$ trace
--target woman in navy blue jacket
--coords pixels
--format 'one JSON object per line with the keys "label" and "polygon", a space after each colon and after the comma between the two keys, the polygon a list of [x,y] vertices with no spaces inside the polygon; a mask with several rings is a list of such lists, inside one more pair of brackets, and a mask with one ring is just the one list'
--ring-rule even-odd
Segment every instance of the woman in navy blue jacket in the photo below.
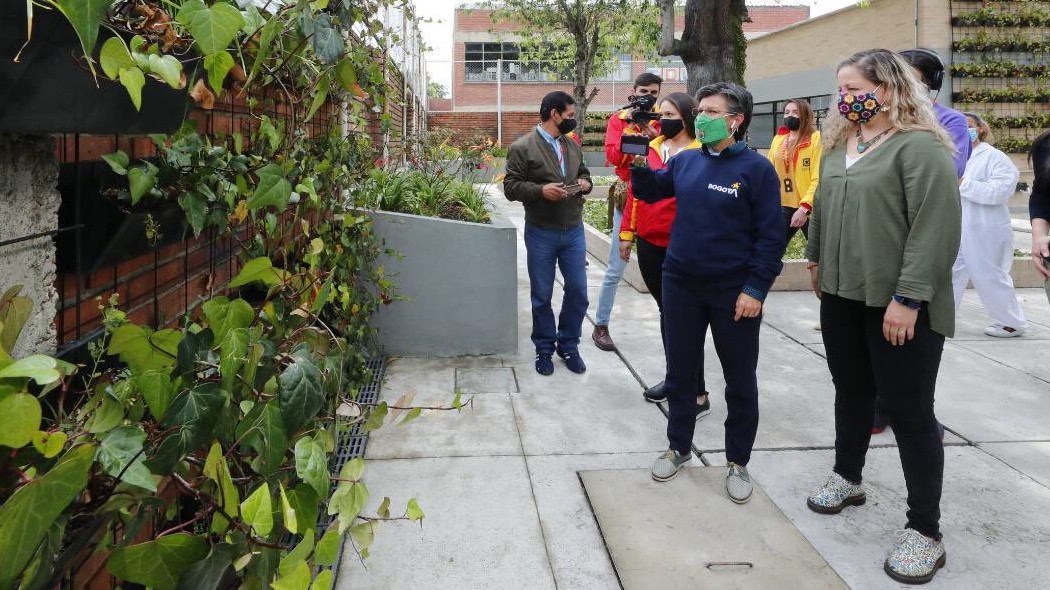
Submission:
{"label": "woman in navy blue jacket", "polygon": [[758,426],[757,364],[762,304],[776,276],[781,272],[786,237],[781,217],[779,182],[772,164],[741,141],[751,119],[753,101],[750,92],[737,84],[719,83],[702,87],[698,92],[696,131],[703,148],[671,158],[666,169],[655,171],[638,165],[631,170],[635,197],[650,202],[677,196],[677,210],[663,269],[663,300],[667,362],[666,385],[669,392],[668,451],[653,464],[652,478],[667,482],[689,461],[695,422],[696,372],[703,362],[702,353],[709,325],[725,378],[728,415],[726,422],[727,494],[736,503],[748,502],[753,488],[747,469]]}

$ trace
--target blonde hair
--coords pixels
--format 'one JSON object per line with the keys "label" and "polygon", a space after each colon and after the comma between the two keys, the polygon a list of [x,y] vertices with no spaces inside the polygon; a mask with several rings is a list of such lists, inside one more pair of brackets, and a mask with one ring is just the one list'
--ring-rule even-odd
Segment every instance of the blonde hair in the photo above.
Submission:
{"label": "blonde hair", "polygon": [[972,112],[963,112],[962,114],[966,117],[971,119],[976,123],[978,131],[978,137],[981,142],[994,145],[995,138],[989,125],[980,115]]}
{"label": "blonde hair", "polygon": [[[956,147],[939,123],[933,109],[933,104],[928,95],[928,90],[915,71],[908,63],[895,53],[885,49],[871,49],[856,53],[839,64],[836,71],[848,66],[854,67],[869,82],[883,87],[883,108],[893,128],[899,131],[912,131],[919,130],[931,132],[954,155]],[[822,138],[826,151],[846,142],[847,137],[855,130],[855,125],[844,117],[832,115],[825,123]]]}

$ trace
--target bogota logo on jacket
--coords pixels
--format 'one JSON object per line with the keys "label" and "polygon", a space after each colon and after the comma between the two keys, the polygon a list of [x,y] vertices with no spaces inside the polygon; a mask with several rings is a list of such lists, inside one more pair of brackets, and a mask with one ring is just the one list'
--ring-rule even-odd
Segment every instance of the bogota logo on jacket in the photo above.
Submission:
{"label": "bogota logo on jacket", "polygon": [[734,198],[738,198],[738,190],[742,184],[739,182],[735,182],[729,187],[722,186],[710,182],[707,188],[710,190],[713,190],[733,196]]}

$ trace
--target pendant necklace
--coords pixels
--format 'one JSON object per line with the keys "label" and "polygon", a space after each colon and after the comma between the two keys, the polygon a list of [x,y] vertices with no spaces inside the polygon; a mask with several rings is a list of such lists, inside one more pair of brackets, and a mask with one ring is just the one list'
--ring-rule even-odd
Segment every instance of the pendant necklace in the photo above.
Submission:
{"label": "pendant necklace", "polygon": [[864,142],[859,125],[856,130],[857,148],[856,147],[858,154],[862,154],[870,147],[876,143],[894,128],[888,128],[870,139]]}

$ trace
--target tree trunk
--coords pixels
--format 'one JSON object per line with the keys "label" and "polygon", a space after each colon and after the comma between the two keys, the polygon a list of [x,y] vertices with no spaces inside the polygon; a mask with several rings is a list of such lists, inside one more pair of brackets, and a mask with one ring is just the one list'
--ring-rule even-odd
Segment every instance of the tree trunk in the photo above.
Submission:
{"label": "tree trunk", "polygon": [[747,12],[744,0],[711,1],[697,0],[686,0],[684,30],[681,39],[668,41],[668,26],[674,27],[674,0],[661,0],[663,36],[660,49],[660,55],[678,55],[687,69],[687,92],[693,94],[702,86],[716,82],[730,82],[743,83],[746,43],[742,28]]}

